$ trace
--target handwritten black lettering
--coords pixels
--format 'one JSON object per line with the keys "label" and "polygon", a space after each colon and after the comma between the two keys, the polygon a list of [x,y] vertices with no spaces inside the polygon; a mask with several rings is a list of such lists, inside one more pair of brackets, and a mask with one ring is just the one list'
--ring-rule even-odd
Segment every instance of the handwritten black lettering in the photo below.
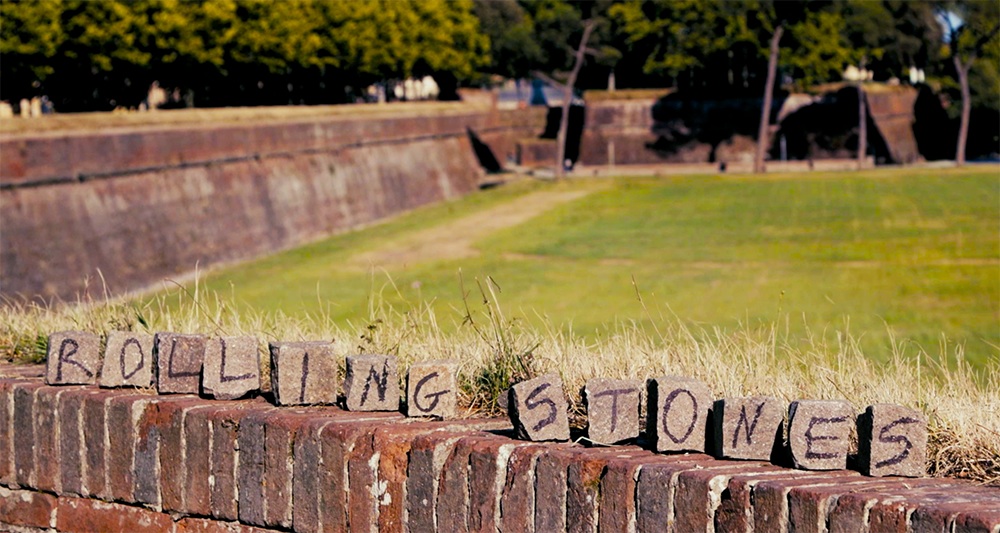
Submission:
{"label": "handwritten black lettering", "polygon": [[[450,389],[422,395],[422,389],[428,382],[440,376],[438,372],[432,372],[420,379],[417,383],[414,389],[414,403],[417,409],[421,412],[428,413],[434,410],[439,403],[440,397],[451,392]],[[430,404],[425,406],[420,403],[422,398],[431,400]]]}
{"label": "handwritten black lettering", "polygon": [[[665,433],[675,444],[679,444],[687,440],[693,432],[698,418],[698,402],[694,395],[689,391],[685,389],[676,389],[667,396],[664,402],[661,422]],[[679,437],[675,436],[671,430],[668,421],[669,414],[674,402],[682,393],[690,399],[692,405],[691,410],[691,418],[683,436]]]}
{"label": "handwritten black lettering", "polygon": [[831,418],[815,417],[811,418],[805,433],[806,443],[806,459],[828,459],[837,457],[842,454],[827,452],[814,452],[812,448],[814,442],[819,441],[832,441],[841,440],[838,436],[832,435],[814,435],[813,432],[814,427],[821,424],[828,424],[843,423],[847,421],[847,417],[840,416]]}
{"label": "handwritten black lettering", "polygon": [[748,420],[745,405],[741,405],[741,413],[733,434],[732,443],[732,447],[735,448],[737,444],[739,431],[742,425],[745,429],[746,444],[749,445],[751,444],[752,435],[762,413],[765,403],[763,402],[758,405],[752,424]]}
{"label": "handwritten black lettering", "polygon": [[225,339],[221,338],[219,340],[221,347],[220,381],[222,383],[244,380],[253,377],[253,373],[248,373],[234,376],[226,374],[227,346]]}
{"label": "handwritten black lettering", "polygon": [[307,381],[309,373],[309,355],[308,351],[304,351],[301,376],[299,399],[297,400],[301,403],[305,402],[306,388]]}
{"label": "handwritten black lettering", "polygon": [[374,365],[369,369],[369,374],[366,379],[360,400],[360,405],[364,405],[368,397],[373,380],[376,386],[379,402],[384,402],[388,384],[388,361],[385,361],[381,373],[377,371]]}
{"label": "handwritten black lettering", "polygon": [[542,420],[535,424],[532,431],[538,431],[556,421],[557,409],[555,402],[548,398],[544,398],[534,403],[534,398],[550,387],[551,383],[543,383],[532,391],[525,399],[525,405],[528,410],[533,410],[542,405],[547,405],[550,410],[549,414]]}
{"label": "handwritten black lettering", "polygon": [[186,340],[175,337],[172,337],[171,344],[170,353],[168,357],[168,376],[172,378],[195,377],[199,375],[199,371],[175,371],[174,366],[174,360],[177,349],[178,341],[181,340],[182,349],[182,353],[191,349],[190,342]]}
{"label": "handwritten black lettering", "polygon": [[[93,373],[81,363],[71,358],[78,352],[79,345],[76,340],[67,338],[63,340],[60,345],[57,362],[57,373],[56,382],[62,382],[62,370],[63,364],[67,363],[76,366],[84,372],[88,378],[93,377]],[[67,347],[71,347],[71,351],[67,351]]]}
{"label": "handwritten black lettering", "polygon": [[[144,367],[145,359],[140,342],[135,337],[130,337],[125,340],[120,351],[120,368],[123,380],[129,380],[140,370]],[[126,354],[128,347],[134,345],[138,351],[139,358],[136,367],[130,372],[126,372]]]}
{"label": "handwritten black lettering", "polygon": [[907,458],[913,445],[905,435],[891,435],[890,432],[895,426],[919,423],[919,420],[907,417],[903,417],[894,421],[887,425],[882,427],[879,433],[879,442],[887,444],[894,443],[904,443],[904,447],[902,451],[893,457],[876,463],[876,468],[882,468],[888,466],[897,465]]}
{"label": "handwritten black lettering", "polygon": [[623,394],[628,394],[637,391],[633,388],[628,389],[611,389],[603,391],[594,395],[594,399],[605,396],[612,396],[611,415],[611,427],[610,431],[614,432],[617,426],[618,412],[618,397]]}

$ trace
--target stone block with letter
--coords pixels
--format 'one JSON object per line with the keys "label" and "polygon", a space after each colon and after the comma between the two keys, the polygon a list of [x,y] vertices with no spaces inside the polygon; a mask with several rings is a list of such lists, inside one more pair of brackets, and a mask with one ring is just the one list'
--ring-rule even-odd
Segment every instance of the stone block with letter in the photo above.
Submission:
{"label": "stone block with letter", "polygon": [[799,400],[791,403],[789,410],[789,446],[793,463],[796,468],[812,470],[833,470],[846,468],[849,449],[851,429],[855,423],[851,407],[846,401],[814,400]]}
{"label": "stone block with letter", "polygon": [[706,434],[708,430],[708,420],[713,404],[713,394],[705,383],[695,379],[681,376],[668,376],[648,380],[647,386],[648,405],[647,412],[647,434],[653,440],[655,452],[677,452],[681,451],[706,452]]}
{"label": "stone block with letter", "polygon": [[407,416],[430,416],[442,418],[454,418],[456,414],[458,385],[457,381],[458,367],[458,361],[431,361],[411,364],[407,378]]}
{"label": "stone block with letter", "polygon": [[101,338],[97,335],[80,331],[65,331],[51,334],[48,341],[46,376],[46,383],[50,385],[71,384],[96,384],[101,364]]}
{"label": "stone block with letter", "polygon": [[279,342],[270,344],[272,391],[277,405],[332,404],[336,402],[339,391],[338,368],[334,345],[325,341],[306,341],[304,342]]}
{"label": "stone block with letter", "polygon": [[919,411],[892,404],[875,404],[868,407],[864,413],[858,417],[858,464],[862,473],[873,477],[891,476],[922,477],[926,474],[927,424],[926,418]]}
{"label": "stone block with letter", "polygon": [[602,378],[594,378],[587,381],[584,390],[584,398],[586,403],[588,420],[588,438],[597,443],[612,444],[635,438],[639,436],[639,408],[641,388],[641,382],[637,380],[621,380]]}
{"label": "stone block with letter", "polygon": [[153,335],[134,332],[112,331],[108,335],[102,368],[98,383],[102,387],[139,387],[144,388],[154,385],[153,358]]}
{"label": "stone block with letter", "polygon": [[552,373],[513,385],[508,392],[508,411],[516,436],[521,439],[535,441],[564,441],[569,439],[568,406],[563,390],[561,378],[557,374]]}
{"label": "stone block with letter", "polygon": [[257,338],[249,336],[223,337],[210,339],[206,344],[202,383],[202,388],[205,395],[222,400],[230,400],[243,397],[261,388],[260,365],[260,356]]}
{"label": "stone block with letter", "polygon": [[351,411],[393,411],[398,410],[400,397],[397,361],[395,357],[382,355],[359,355],[347,357],[345,384],[346,408]]}
{"label": "stone block with letter", "polygon": [[778,399],[771,397],[732,397],[714,402],[713,417],[715,454],[717,458],[759,460],[769,460],[775,447],[779,431],[782,425],[786,408]]}

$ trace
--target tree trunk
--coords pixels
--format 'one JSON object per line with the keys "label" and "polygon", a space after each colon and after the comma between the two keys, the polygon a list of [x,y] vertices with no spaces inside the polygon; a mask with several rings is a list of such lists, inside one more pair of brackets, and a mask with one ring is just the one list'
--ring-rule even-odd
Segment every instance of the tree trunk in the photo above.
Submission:
{"label": "tree trunk", "polygon": [[971,98],[968,77],[969,70],[976,57],[970,57],[964,66],[957,54],[953,58],[957,72],[961,89],[962,103],[961,116],[957,142],[955,160],[956,166],[963,166],[965,163],[966,146],[971,112]]}
{"label": "tree trunk", "polygon": [[783,27],[779,25],[775,30],[770,43],[770,52],[763,105],[758,133],[756,153],[754,163],[754,173],[761,173],[765,171],[764,161],[766,149],[770,139],[769,122],[779,54],[779,43],[783,33]]}
{"label": "tree trunk", "polygon": [[858,170],[862,170],[865,167],[867,147],[867,115],[865,95],[862,86],[862,82],[859,81],[857,88],[859,102],[858,109],[859,118],[858,119],[858,135],[857,162]]}
{"label": "tree trunk", "polygon": [[595,25],[594,21],[587,21],[584,26],[583,34],[579,45],[576,51],[574,65],[564,89],[564,94],[560,124],[557,136],[557,148],[555,174],[556,179],[561,179],[564,175],[565,147],[569,122],[569,116],[573,95],[573,90],[578,74],[584,63],[587,43]]}

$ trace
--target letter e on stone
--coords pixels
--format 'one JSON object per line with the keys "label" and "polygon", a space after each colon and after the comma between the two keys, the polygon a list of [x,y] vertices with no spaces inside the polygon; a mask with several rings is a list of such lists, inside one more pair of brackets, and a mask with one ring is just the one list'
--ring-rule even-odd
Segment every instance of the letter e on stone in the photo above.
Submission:
{"label": "letter e on stone", "polygon": [[564,441],[569,439],[568,406],[563,390],[561,380],[557,374],[552,373],[513,385],[508,394],[508,411],[516,436],[521,439],[535,441]]}
{"label": "letter e on stone", "polygon": [[875,404],[868,407],[864,413],[858,417],[858,463],[862,473],[873,477],[890,476],[921,477],[926,473],[927,422],[925,417],[918,411],[893,404]]}
{"label": "letter e on stone", "polygon": [[410,366],[407,378],[407,416],[431,416],[441,418],[454,418],[456,414],[457,402],[457,380],[458,362],[449,360],[414,363]]}
{"label": "letter e on stone", "polygon": [[99,370],[101,366],[100,337],[94,334],[80,331],[65,331],[51,334],[48,341],[48,348],[46,366],[46,383],[50,385],[71,384],[97,384]]}
{"label": "letter e on stone", "polygon": [[791,403],[789,410],[789,446],[794,466],[799,469],[818,470],[846,469],[851,430],[855,423],[851,407],[846,401],[799,400]]}

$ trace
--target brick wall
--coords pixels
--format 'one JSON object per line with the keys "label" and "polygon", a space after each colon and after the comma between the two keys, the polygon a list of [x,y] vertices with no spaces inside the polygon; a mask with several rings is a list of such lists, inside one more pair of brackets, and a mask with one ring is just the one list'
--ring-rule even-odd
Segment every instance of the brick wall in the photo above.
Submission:
{"label": "brick wall", "polygon": [[338,116],[307,121],[207,126],[154,126],[138,129],[10,135],[0,138],[0,219],[3,223],[3,243],[0,249],[0,295],[76,299],[90,279],[92,296],[103,296],[102,277],[113,293],[142,288],[210,265],[256,257],[362,225],[428,203],[455,198],[476,189],[483,177],[465,130],[470,128],[499,143],[532,127],[532,119],[470,106],[437,114],[391,117]]}
{"label": "brick wall", "polygon": [[761,532],[1000,531],[1000,490],[951,479],[868,478],[854,471],[795,471],[759,461],[726,461],[699,454],[658,454],[638,446],[591,448],[569,443],[545,444],[514,440],[508,420],[477,419],[442,421],[403,418],[400,414],[347,412],[335,407],[276,407],[262,400],[214,401],[187,395],[156,396],[131,390],[114,390],[85,386],[45,387],[40,378],[42,367],[5,368],[0,383],[0,529],[76,531],[495,531],[512,532],[535,531],[754,531]]}

